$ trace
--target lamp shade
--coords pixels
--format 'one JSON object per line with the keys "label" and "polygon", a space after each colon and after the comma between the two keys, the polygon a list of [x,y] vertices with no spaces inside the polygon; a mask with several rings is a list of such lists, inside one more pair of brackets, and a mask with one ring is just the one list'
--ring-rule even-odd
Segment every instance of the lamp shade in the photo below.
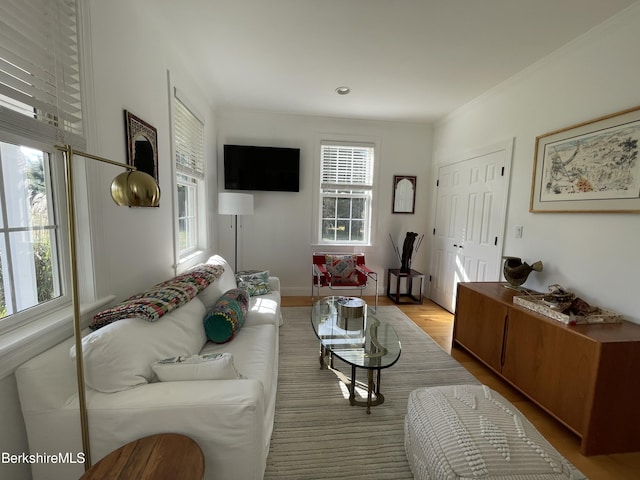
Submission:
{"label": "lamp shade", "polygon": [[124,172],[118,175],[113,181],[111,187],[111,195],[116,204],[122,206],[145,207],[153,207],[159,205],[160,195],[160,190],[154,178],[148,174],[137,170]]}
{"label": "lamp shade", "polygon": [[248,194],[229,192],[222,192],[218,194],[218,214],[237,215],[253,215],[253,194]]}

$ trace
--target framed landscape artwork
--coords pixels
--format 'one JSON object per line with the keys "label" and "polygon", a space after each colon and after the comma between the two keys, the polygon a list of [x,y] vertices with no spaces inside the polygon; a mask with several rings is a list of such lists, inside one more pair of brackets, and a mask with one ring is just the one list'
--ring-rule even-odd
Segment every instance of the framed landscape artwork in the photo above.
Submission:
{"label": "framed landscape artwork", "polygon": [[530,204],[530,212],[595,212],[640,213],[640,161],[638,152],[640,137],[640,106],[585,122],[536,137],[536,144]]}

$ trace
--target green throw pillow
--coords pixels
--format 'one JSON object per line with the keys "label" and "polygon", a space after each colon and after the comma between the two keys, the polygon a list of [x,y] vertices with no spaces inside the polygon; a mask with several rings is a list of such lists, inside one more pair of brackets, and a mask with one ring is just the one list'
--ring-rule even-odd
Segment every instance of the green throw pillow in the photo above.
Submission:
{"label": "green throw pillow", "polygon": [[215,343],[224,343],[230,341],[242,326],[248,310],[249,302],[249,296],[246,290],[242,289],[231,289],[224,294],[216,303],[213,308],[205,317],[203,321],[206,334],[208,339]]}

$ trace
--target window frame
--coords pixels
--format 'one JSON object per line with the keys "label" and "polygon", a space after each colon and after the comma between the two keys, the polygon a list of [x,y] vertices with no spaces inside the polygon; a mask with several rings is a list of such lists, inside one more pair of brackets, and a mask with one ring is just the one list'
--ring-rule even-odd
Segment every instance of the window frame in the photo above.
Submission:
{"label": "window frame", "polygon": [[[35,305],[0,319],[0,332],[4,333],[38,319],[51,312],[69,305],[71,301],[69,281],[69,252],[68,233],[66,228],[67,222],[65,187],[62,154],[51,145],[30,138],[9,133],[0,129],[0,142],[16,144],[41,151],[48,155],[48,159],[49,181],[51,188],[50,193],[53,211],[50,215],[53,222],[53,229],[56,233],[56,249],[55,254],[57,261],[57,271],[60,293],[58,297]],[[5,235],[3,230],[0,235]]]}
{"label": "window frame", "polygon": [[[313,239],[312,244],[326,247],[335,246],[356,247],[371,246],[374,241],[375,226],[377,222],[376,211],[380,145],[379,139],[374,137],[351,136],[345,135],[319,135],[316,139],[316,163],[314,187],[314,216]],[[373,171],[370,185],[364,184],[342,184],[322,183],[323,158],[322,147],[327,145],[333,145],[337,146],[371,148],[373,158],[371,167]],[[349,240],[341,239],[329,240],[323,239],[323,199],[328,197],[341,198],[365,198],[364,236],[363,240]],[[336,190],[351,191],[343,196],[338,193],[324,192],[331,189]]]}
{"label": "window frame", "polygon": [[[172,151],[173,159],[172,166],[173,172],[174,216],[174,245],[176,266],[181,265],[181,269],[190,261],[206,250],[208,243],[208,234],[206,210],[207,201],[206,168],[205,142],[206,134],[204,118],[188,99],[184,93],[172,84],[169,77],[169,87],[171,98]],[[202,143],[200,163],[194,167],[193,163],[180,166],[177,160],[179,146],[176,137],[177,131],[176,124],[179,114],[176,102],[180,103],[184,108],[202,127]],[[195,240],[195,244],[181,250],[180,211],[180,201],[178,189],[181,185],[194,190],[190,197],[193,201],[193,213],[189,216],[194,219],[194,231],[192,236]]]}
{"label": "window frame", "polygon": [[[181,258],[186,257],[198,250],[198,236],[199,232],[198,217],[198,198],[199,182],[197,178],[178,172],[176,174],[177,196],[178,238],[178,252]],[[182,248],[181,230],[180,227],[181,221],[185,221],[190,224],[193,223],[193,229],[187,229],[187,236],[190,240],[187,243],[186,247]],[[185,200],[185,215],[181,216],[179,187],[185,188],[186,197]]]}

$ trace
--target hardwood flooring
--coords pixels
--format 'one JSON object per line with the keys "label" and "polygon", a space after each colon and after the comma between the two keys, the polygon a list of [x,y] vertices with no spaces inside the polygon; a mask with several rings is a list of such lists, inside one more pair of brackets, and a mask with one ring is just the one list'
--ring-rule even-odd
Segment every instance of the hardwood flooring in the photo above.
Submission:
{"label": "hardwood flooring", "polygon": [[[459,348],[451,350],[453,315],[426,298],[422,305],[397,305],[400,309],[439,344],[443,349],[457,360],[479,380],[507,398],[527,417],[553,446],[591,480],[628,480],[640,478],[640,452],[623,454],[589,456],[585,457],[579,453],[579,438],[512,387],[498,377],[474,357]],[[305,306],[313,304],[311,297],[283,297],[282,306]],[[395,305],[388,297],[379,296],[379,305]],[[373,303],[373,298],[364,297],[369,302]]]}

